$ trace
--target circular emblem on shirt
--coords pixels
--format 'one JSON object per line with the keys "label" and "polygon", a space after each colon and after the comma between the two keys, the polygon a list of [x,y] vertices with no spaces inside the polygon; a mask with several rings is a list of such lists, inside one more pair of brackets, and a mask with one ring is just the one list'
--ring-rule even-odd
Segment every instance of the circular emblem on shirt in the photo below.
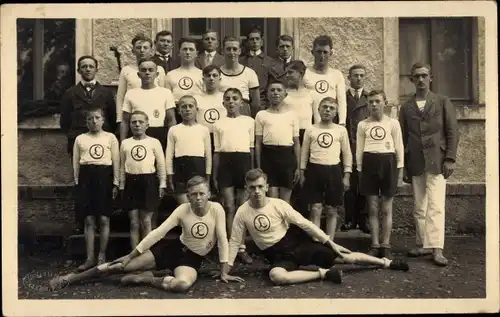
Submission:
{"label": "circular emblem on shirt", "polygon": [[201,222],[198,222],[194,224],[191,229],[191,233],[194,238],[201,239],[205,238],[208,234],[209,230],[207,225],[205,223]]}
{"label": "circular emblem on shirt", "polygon": [[95,144],[90,147],[89,152],[90,156],[94,159],[99,159],[103,157],[104,152],[104,148],[102,145],[98,144]]}
{"label": "circular emblem on shirt", "polygon": [[386,134],[386,132],[384,128],[380,126],[375,126],[371,128],[370,132],[370,136],[375,140],[382,140],[385,138]]}
{"label": "circular emblem on shirt", "polygon": [[270,221],[268,217],[266,215],[260,214],[261,215],[257,215],[254,219],[254,226],[257,231],[262,232],[269,230],[270,226]]}
{"label": "circular emblem on shirt", "polygon": [[315,85],[315,89],[317,92],[322,94],[327,92],[329,88],[329,83],[325,80],[318,80]]}
{"label": "circular emblem on shirt", "polygon": [[156,108],[153,112],[153,116],[156,118],[159,118],[160,114],[160,111],[157,109]]}
{"label": "circular emblem on shirt", "polygon": [[333,141],[333,136],[329,133],[327,132],[323,132],[319,134],[317,138],[318,145],[323,148],[328,148],[332,145]]}
{"label": "circular emblem on shirt", "polygon": [[147,152],[146,148],[142,145],[135,145],[131,150],[131,157],[136,161],[142,161],[146,156]]}
{"label": "circular emblem on shirt", "polygon": [[190,89],[193,85],[193,80],[189,77],[183,77],[179,80],[178,85],[181,89],[186,90]]}
{"label": "circular emblem on shirt", "polygon": [[220,119],[220,114],[218,110],[214,108],[212,108],[205,111],[204,116],[205,121],[209,123],[213,123],[218,120]]}

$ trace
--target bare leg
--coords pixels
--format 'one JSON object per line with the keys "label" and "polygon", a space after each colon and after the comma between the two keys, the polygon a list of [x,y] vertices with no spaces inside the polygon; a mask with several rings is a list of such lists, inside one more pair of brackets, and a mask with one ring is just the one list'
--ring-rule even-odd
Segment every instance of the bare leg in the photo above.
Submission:
{"label": "bare leg", "polygon": [[393,199],[393,197],[382,197],[381,209],[382,213],[382,245],[386,246],[390,246],[390,241],[392,226]]}
{"label": "bare leg", "polygon": [[139,210],[140,225],[141,235],[141,240],[145,237],[151,232],[152,228],[152,220],[153,212],[149,212],[144,210]]}
{"label": "bare leg", "polygon": [[[245,239],[246,235],[246,231],[245,229],[245,234],[242,236],[244,237],[239,247],[238,254],[239,257],[244,263],[249,264],[253,263],[253,259],[252,258],[246,251]],[[236,200],[237,206],[235,207],[238,207],[245,203],[245,202],[248,198],[248,194],[245,190],[241,189],[237,189],[236,192]]]}
{"label": "bare leg", "polygon": [[326,205],[325,208],[327,218],[326,221],[326,233],[329,235],[331,240],[334,241],[334,238],[337,226],[338,212],[338,208],[336,207]]}
{"label": "bare leg", "polygon": [[366,254],[358,252],[353,252],[348,254],[344,254],[344,259],[336,258],[335,263],[345,264],[346,263],[351,264],[372,266],[377,266],[381,268],[397,270],[405,271],[409,271],[409,266],[404,260],[398,259],[391,260],[387,258],[379,258]]}
{"label": "bare leg", "polygon": [[107,247],[109,239],[110,225],[110,218],[106,216],[100,216],[100,246],[98,258],[98,264],[101,264],[105,262],[106,256]]}
{"label": "bare leg", "polygon": [[86,270],[86,271],[78,273],[70,273],[66,275],[61,277],[57,277],[49,282],[52,289],[56,289],[58,285],[62,282],[66,285],[77,282],[86,280],[92,278],[105,276],[105,275],[142,270],[150,270],[156,267],[154,256],[149,250],[135,258],[130,261],[123,269],[120,263],[112,266],[105,265],[100,265]]}
{"label": "bare leg", "polygon": [[277,187],[269,187],[268,193],[268,197],[277,198],[279,198],[279,188]]}
{"label": "bare leg", "polygon": [[136,209],[129,211],[130,227],[131,248],[133,251],[138,244],[140,240],[139,216],[139,211]]}
{"label": "bare leg", "polygon": [[322,278],[320,271],[303,271],[305,270],[287,271],[286,269],[279,267],[272,268],[269,273],[269,276],[272,282],[277,285],[281,285],[301,283],[307,282],[315,280],[318,280]]}
{"label": "bare leg", "polygon": [[379,230],[380,232],[379,223],[379,215],[378,211],[379,207],[379,198],[380,197],[371,195],[366,197],[368,205],[369,211],[369,221],[371,228],[372,248],[378,248],[380,247],[379,238]]}
{"label": "bare leg", "polygon": [[230,237],[234,217],[235,213],[235,208],[234,187],[229,187],[227,188],[223,188],[222,187],[221,192],[224,202],[224,208],[226,212],[226,219],[227,233]]}
{"label": "bare leg", "polygon": [[292,193],[292,189],[287,188],[283,187],[280,187],[279,190],[279,198],[287,202],[288,203],[290,203],[291,193]]}
{"label": "bare leg", "polygon": [[148,285],[167,291],[183,293],[187,292],[196,280],[197,276],[197,271],[193,268],[186,266],[180,266],[174,269],[174,276],[156,277],[155,278],[151,272],[145,272],[140,274],[132,275],[128,275],[122,278],[122,283],[129,284],[144,284]]}
{"label": "bare leg", "polygon": [[83,271],[95,265],[95,249],[94,251],[95,236],[96,220],[94,216],[87,216],[85,219],[84,235],[86,244],[87,259],[83,264],[78,267],[78,270]]}
{"label": "bare leg", "polygon": [[313,203],[312,205],[311,203],[310,221],[314,224],[319,228],[321,228],[321,215],[323,210],[323,206],[322,203]]}

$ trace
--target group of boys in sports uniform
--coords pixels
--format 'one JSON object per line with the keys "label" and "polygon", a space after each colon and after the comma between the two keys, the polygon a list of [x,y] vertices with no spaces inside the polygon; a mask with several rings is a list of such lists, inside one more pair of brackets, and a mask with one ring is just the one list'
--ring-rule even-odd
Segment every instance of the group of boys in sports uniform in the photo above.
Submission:
{"label": "group of boys in sports uniform", "polygon": [[[334,263],[348,263],[409,271],[407,261],[392,257],[390,249],[390,234],[392,223],[392,199],[403,182],[404,152],[402,132],[398,121],[383,114],[387,99],[383,90],[374,90],[366,94],[366,117],[357,124],[355,135],[345,127],[350,121],[344,79],[341,72],[327,65],[333,46],[330,36],[318,36],[313,43],[314,66],[307,68],[304,63],[285,56],[273,63],[267,62],[259,73],[240,63],[240,41],[230,36],[223,40],[224,64],[216,65],[214,56],[203,61],[206,66],[199,70],[195,40],[184,38],[179,42],[180,67],[167,70],[167,60],[173,57],[161,52],[172,33],[163,31],[156,36],[157,54],[152,58],[153,41],[140,35],[132,40],[138,63],[121,70],[115,117],[119,127],[119,140],[106,126],[105,108],[91,103],[77,115],[85,115],[88,132],[76,137],[72,150],[75,182],[77,189],[76,207],[85,215],[85,233],[87,245],[87,259],[76,271],[52,280],[49,285],[54,289],[66,284],[113,273],[128,273],[120,280],[125,284],[145,284],[176,292],[185,292],[193,285],[203,260],[217,244],[221,280],[242,282],[242,278],[229,274],[237,255],[246,263],[252,262],[245,250],[245,236],[247,232],[270,264],[269,277],[274,284],[290,284],[322,279],[341,284],[342,272],[334,267]],[[372,235],[372,249],[366,254],[349,250],[333,242],[337,225],[337,213],[345,192],[351,189],[353,169],[357,170],[359,193],[367,197]],[[122,208],[128,212],[130,220],[131,253],[108,263],[105,258],[112,199],[122,196]],[[173,192],[179,205],[162,224],[155,225],[153,215],[167,190]],[[78,61],[78,70],[82,78],[81,89],[94,80],[98,61],[91,56],[82,56]],[[100,221],[100,248],[96,261],[93,250],[96,220]],[[297,190],[304,203],[300,212],[290,205],[293,191]],[[283,34],[277,41],[279,53],[287,49],[294,40]],[[180,237],[171,241],[163,239],[176,226],[183,228]],[[379,195],[382,215],[382,243],[379,243],[378,213]],[[157,277],[152,271],[170,269],[173,275]],[[268,82],[262,94],[258,77],[267,76]],[[323,209],[326,215],[326,233],[320,229]],[[220,193],[220,202],[209,201],[214,191]],[[262,39],[262,32],[254,28],[249,34]],[[306,235],[297,235],[290,225],[300,228]],[[356,65],[350,68],[350,75],[364,67]],[[311,265],[319,267],[313,271],[300,268]],[[213,38],[215,32],[207,31],[203,37]],[[263,56],[261,51],[251,56]]]}

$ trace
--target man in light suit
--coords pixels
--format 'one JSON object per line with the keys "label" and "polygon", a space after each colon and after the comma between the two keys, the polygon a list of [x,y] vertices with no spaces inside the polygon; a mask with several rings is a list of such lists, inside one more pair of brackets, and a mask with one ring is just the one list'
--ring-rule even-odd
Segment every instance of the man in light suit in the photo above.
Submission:
{"label": "man in light suit", "polygon": [[458,126],[455,109],[449,98],[430,91],[430,84],[432,80],[431,66],[417,62],[411,69],[411,79],[416,88],[416,93],[413,98],[402,106],[399,114],[405,149],[405,181],[412,184],[415,206],[414,215],[416,226],[416,248],[409,251],[409,256],[422,256],[432,254],[434,263],[440,266],[446,266],[448,262],[443,254],[445,227],[445,214],[446,180],[452,174],[454,170],[459,137]]}
{"label": "man in light suit", "polygon": [[206,66],[210,65],[214,65],[218,67],[222,66],[224,63],[224,57],[217,52],[219,44],[218,36],[217,32],[211,30],[207,30],[202,36],[203,45],[205,50],[199,54],[195,61],[195,66],[203,70]]}

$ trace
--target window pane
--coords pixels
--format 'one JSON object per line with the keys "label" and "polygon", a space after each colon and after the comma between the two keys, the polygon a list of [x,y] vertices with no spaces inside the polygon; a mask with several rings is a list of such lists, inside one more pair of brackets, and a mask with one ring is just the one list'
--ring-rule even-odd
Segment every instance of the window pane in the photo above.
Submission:
{"label": "window pane", "polygon": [[409,100],[415,93],[415,87],[413,83],[411,82],[410,77],[409,75],[400,75],[399,78],[399,85],[400,103],[403,103]]}
{"label": "window pane", "polygon": [[17,75],[18,105],[20,105],[27,101],[34,99],[33,92],[34,92],[33,71],[33,39],[34,19],[17,19]]}
{"label": "window pane", "polygon": [[433,42],[433,76],[437,84],[440,93],[448,96],[453,99],[470,99],[471,73],[468,48],[470,47],[471,37],[465,24],[466,20],[463,18],[446,18],[444,19],[436,19],[433,25],[432,33],[434,37]]}
{"label": "window pane", "polygon": [[411,67],[415,62],[431,63],[430,54],[430,43],[431,45],[428,19],[400,19],[400,50],[399,54],[400,58],[400,74],[409,75]]}
{"label": "window pane", "polygon": [[264,31],[264,18],[240,18],[240,36],[247,38],[248,34],[253,27],[257,26],[262,30],[260,31]]}
{"label": "window pane", "polygon": [[207,19],[205,18],[190,18],[188,23],[189,25],[189,35],[192,36],[201,36],[203,32],[207,31]]}
{"label": "window pane", "polygon": [[66,89],[72,86],[74,82],[75,74],[75,20],[71,19],[58,20],[54,19],[44,19],[43,23],[44,27],[44,45],[43,49],[44,77],[44,89],[45,95],[44,99],[49,100],[59,100]]}

